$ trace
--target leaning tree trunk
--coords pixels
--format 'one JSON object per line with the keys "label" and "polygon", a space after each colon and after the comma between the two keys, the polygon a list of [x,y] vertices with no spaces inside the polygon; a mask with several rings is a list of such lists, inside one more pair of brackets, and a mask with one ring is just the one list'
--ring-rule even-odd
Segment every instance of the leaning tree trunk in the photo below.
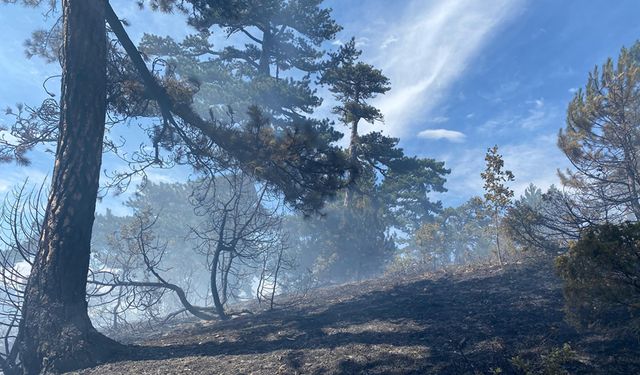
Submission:
{"label": "leaning tree trunk", "polygon": [[226,225],[228,212],[225,209],[219,231],[217,243],[212,262],[210,278],[210,287],[215,308],[217,313],[221,320],[225,320],[227,319],[222,302],[221,302],[217,284],[217,272],[220,256],[223,250],[224,242],[224,233]]}
{"label": "leaning tree trunk", "polygon": [[41,372],[61,372],[92,365],[104,359],[118,346],[115,342],[98,333],[91,324],[87,311],[86,286],[90,255],[90,243],[101,165],[106,106],[106,53],[105,0],[62,0],[64,27],[62,90],[59,134],[50,194],[38,251],[28,283],[22,313],[19,354],[25,374],[37,374]]}
{"label": "leaning tree trunk", "polygon": [[228,318],[225,312],[223,304],[221,300],[220,295],[217,284],[217,270],[221,252],[221,248],[216,248],[215,250],[211,268],[210,279],[210,287],[212,295],[214,306],[218,315],[221,320],[225,320]]}

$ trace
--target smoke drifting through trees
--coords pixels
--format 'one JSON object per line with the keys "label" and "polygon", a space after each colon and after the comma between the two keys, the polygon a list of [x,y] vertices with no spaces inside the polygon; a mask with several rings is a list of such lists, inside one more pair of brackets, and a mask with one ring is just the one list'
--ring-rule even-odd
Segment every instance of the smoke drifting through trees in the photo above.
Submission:
{"label": "smoke drifting through trees", "polygon": [[[637,227],[621,223],[640,216],[638,157],[640,138],[637,121],[638,47],[622,51],[616,66],[611,60],[590,76],[585,91],[578,93],[569,107],[567,127],[559,135],[559,145],[575,169],[561,174],[563,190],[552,187],[545,194],[533,185],[515,204],[509,183],[514,179],[495,146],[486,152],[485,199],[475,197],[458,207],[443,208],[430,194],[445,191],[446,168],[443,162],[406,155],[395,139],[378,132],[362,133],[359,123],[383,121],[382,112],[370,102],[392,88],[381,70],[362,61],[354,39],[330,52],[323,49],[341,30],[321,1],[149,1],[153,10],[183,12],[195,32],[182,40],[145,34],[138,49],[109,2],[63,0],[61,21],[48,31],[36,31],[26,46],[29,54],[62,64],[62,95],[59,102],[51,98],[36,106],[19,105],[6,113],[16,121],[7,131],[13,140],[0,139],[0,161],[28,165],[28,153],[42,145],[57,149],[51,191],[21,187],[8,197],[2,210],[0,316],[5,340],[0,364],[6,374],[72,370],[107,358],[122,347],[93,328],[118,330],[140,321],[163,322],[185,313],[206,320],[229,318],[232,303],[253,299],[274,309],[279,292],[306,291],[307,287],[374,277],[386,271],[431,270],[454,265],[488,262],[505,263],[522,258],[522,249],[564,254],[559,265],[567,282],[568,305],[578,311],[583,292],[594,293],[599,306],[621,302],[605,298],[621,291],[625,305],[635,306],[637,277],[624,266],[637,264]],[[93,221],[103,153],[120,160],[123,168],[108,172],[102,187],[123,191],[153,168],[189,167],[192,183],[143,184],[127,203],[131,216],[100,215]],[[323,101],[316,89],[324,85],[337,101],[332,118],[317,119],[314,113]],[[145,137],[139,149],[117,139],[117,129],[135,123]],[[232,45],[212,45],[213,33],[224,33]],[[338,147],[341,125],[348,129],[348,148]],[[612,237],[625,239],[613,250],[599,243]],[[56,2],[22,1],[25,5],[49,4],[54,15]],[[582,277],[590,271],[606,274],[602,279]],[[632,282],[621,282],[620,273]]]}

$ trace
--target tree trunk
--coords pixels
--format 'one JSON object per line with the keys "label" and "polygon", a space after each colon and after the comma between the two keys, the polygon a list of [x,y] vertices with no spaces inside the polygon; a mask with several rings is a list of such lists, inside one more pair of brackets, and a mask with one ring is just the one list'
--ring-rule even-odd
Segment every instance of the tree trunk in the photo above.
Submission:
{"label": "tree trunk", "polygon": [[217,273],[220,256],[224,248],[224,236],[228,213],[225,209],[218,234],[218,238],[211,266],[210,285],[213,300],[216,311],[221,320],[227,319],[223,305],[221,302],[217,284]]}
{"label": "tree trunk", "polygon": [[353,198],[354,188],[356,173],[354,173],[354,169],[356,165],[357,157],[357,150],[359,143],[358,126],[359,120],[355,120],[352,124],[351,128],[351,132],[350,145],[348,151],[348,156],[350,164],[349,178],[350,180],[345,192],[344,202],[344,206],[347,207],[351,206],[351,202]]}
{"label": "tree trunk", "polygon": [[503,262],[500,245],[500,226],[499,228],[500,223],[498,214],[496,211],[495,215],[496,245],[497,250],[497,254],[500,266],[503,266]]}
{"label": "tree trunk", "polygon": [[20,343],[19,352],[24,374],[38,374],[42,371],[63,372],[96,364],[112,354],[119,345],[97,332],[91,324],[87,311],[86,286],[90,255],[90,242],[101,166],[106,107],[106,53],[105,0],[62,0],[64,27],[62,90],[59,134],[50,194],[38,251],[26,290],[19,337]]}
{"label": "tree trunk", "polygon": [[120,288],[118,292],[118,296],[116,304],[112,310],[112,325],[111,329],[115,332],[118,330],[119,326],[119,310],[122,303],[123,296],[124,292],[124,288]]}
{"label": "tree trunk", "polygon": [[220,269],[218,270],[222,272],[221,277],[221,302],[224,306],[228,301],[229,297],[228,284],[229,286],[228,277],[234,260],[234,256],[233,252],[228,252],[228,260],[224,258],[221,263]]}
{"label": "tree trunk", "polygon": [[270,309],[273,310],[274,306],[274,300],[275,298],[278,279],[279,274],[282,264],[282,258],[284,250],[284,247],[281,247],[278,254],[278,257],[274,274],[274,279],[270,297]]}
{"label": "tree trunk", "polygon": [[217,313],[221,320],[227,319],[223,304],[221,301],[220,296],[218,289],[217,282],[217,272],[219,260],[220,258],[221,250],[218,246],[214,252],[214,256],[212,262],[210,278],[210,286],[214,305]]}
{"label": "tree trunk", "polygon": [[270,22],[267,22],[266,28],[263,33],[262,49],[258,65],[258,73],[263,77],[270,77],[270,64],[271,50],[273,43],[273,36],[270,29]]}

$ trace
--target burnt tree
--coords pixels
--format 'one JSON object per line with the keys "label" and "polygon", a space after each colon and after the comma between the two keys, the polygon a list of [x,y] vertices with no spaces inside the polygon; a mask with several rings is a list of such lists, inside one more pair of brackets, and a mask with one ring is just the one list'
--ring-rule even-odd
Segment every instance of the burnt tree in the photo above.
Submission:
{"label": "burnt tree", "polygon": [[93,364],[105,358],[117,347],[116,343],[97,332],[92,325],[87,312],[86,285],[90,256],[90,243],[101,167],[106,108],[106,61],[107,45],[105,19],[105,2],[100,0],[62,0],[64,39],[62,58],[62,90],[59,131],[51,189],[38,250],[26,289],[18,346],[19,356],[25,374],[37,374],[44,370],[65,371]]}
{"label": "burnt tree", "polygon": [[[212,119],[204,119],[192,107],[194,92],[186,79],[176,77],[160,78],[149,69],[108,2],[103,0],[62,0],[63,23],[60,55],[62,66],[62,91],[58,127],[45,134],[57,134],[55,163],[51,191],[38,248],[26,290],[18,336],[12,350],[18,353],[14,368],[21,373],[61,372],[92,365],[110,356],[120,346],[96,331],[90,322],[85,295],[90,256],[90,241],[101,168],[103,145],[109,151],[116,146],[104,141],[105,117],[109,103],[113,112],[119,113],[123,110],[108,99],[108,83],[114,84],[113,77],[107,80],[108,63],[116,52],[133,90],[119,99],[128,103],[143,103],[147,111],[125,111],[129,117],[162,118],[150,136],[155,153],[142,156],[145,165],[161,164],[160,152],[168,152],[175,164],[190,165],[198,172],[217,171],[222,166],[236,166],[281,195],[290,206],[308,212],[317,210],[344,185],[344,171],[350,167],[337,148],[331,144],[335,137],[303,120],[285,128],[273,126],[257,109],[250,110],[248,123],[224,126]],[[21,161],[23,154],[39,144],[51,143],[50,137],[35,137],[35,140],[23,139],[18,145],[0,144],[0,161]],[[28,119],[37,136],[51,129],[38,116]],[[118,41],[117,45],[107,42],[105,18]],[[23,0],[26,5],[39,5],[39,0]],[[130,174],[145,172],[143,167]]]}

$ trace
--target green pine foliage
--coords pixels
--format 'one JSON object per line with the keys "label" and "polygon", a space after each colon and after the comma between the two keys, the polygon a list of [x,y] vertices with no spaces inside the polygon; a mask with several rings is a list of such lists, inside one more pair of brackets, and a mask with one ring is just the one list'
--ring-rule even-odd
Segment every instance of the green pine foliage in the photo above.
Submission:
{"label": "green pine foliage", "polygon": [[617,328],[624,327],[640,335],[640,222],[629,222],[618,225],[608,224],[591,227],[584,231],[579,240],[571,246],[568,253],[557,258],[557,267],[565,283],[566,311],[573,322],[582,327]]}

